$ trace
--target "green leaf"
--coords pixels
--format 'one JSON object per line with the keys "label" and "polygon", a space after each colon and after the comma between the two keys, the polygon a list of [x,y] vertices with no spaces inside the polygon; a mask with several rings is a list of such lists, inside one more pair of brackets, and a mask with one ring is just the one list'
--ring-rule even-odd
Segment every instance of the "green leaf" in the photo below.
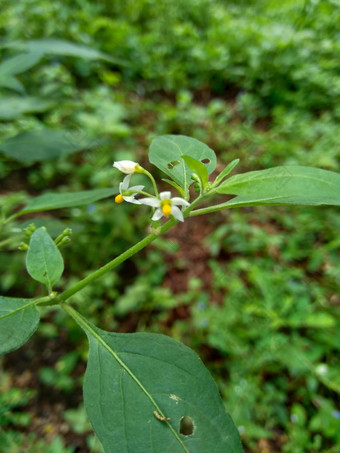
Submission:
{"label": "green leaf", "polygon": [[149,151],[149,160],[156,166],[183,188],[187,198],[188,196],[188,189],[193,180],[190,178],[193,172],[185,163],[181,157],[188,156],[199,161],[206,166],[209,175],[216,167],[216,157],[214,151],[201,142],[193,138],[180,135],[166,135],[155,138],[152,142]]}
{"label": "green leaf", "polygon": [[34,333],[39,323],[39,312],[35,305],[35,301],[30,299],[19,299],[0,296],[0,355],[13,351],[23,345]]}
{"label": "green leaf", "polygon": [[[191,350],[177,341],[163,335],[142,333],[130,334],[120,334],[106,332],[90,324],[77,313],[76,319],[86,331],[90,345],[90,355],[84,383],[84,400],[89,417],[95,431],[102,443],[106,453],[125,452],[153,453],[167,451],[173,453],[193,452],[206,453],[242,452],[238,432],[230,417],[226,412],[216,386],[209,373],[197,355]],[[189,418],[189,435],[180,434],[183,423],[183,417]]]}
{"label": "green leaf", "polygon": [[15,75],[24,72],[29,69],[35,65],[40,61],[42,57],[42,52],[33,51],[32,52],[20,54],[5,60],[0,64],[0,79],[11,75]]}
{"label": "green leaf", "polygon": [[106,188],[102,189],[98,189],[68,193],[46,193],[34,199],[29,203],[26,206],[20,213],[21,215],[33,212],[73,207],[91,204],[99,200],[112,196],[117,193],[117,189]]}
{"label": "green leaf", "polygon": [[0,100],[0,120],[10,120],[16,118],[21,115],[25,113],[32,112],[43,112],[51,108],[54,104],[53,102],[38,98],[29,96],[25,97],[18,97],[10,96],[12,97],[7,97]]}
{"label": "green leaf", "polygon": [[26,267],[28,272],[32,278],[46,285],[51,290],[53,286],[60,278],[64,269],[64,264],[62,256],[59,250],[51,238],[46,231],[44,227],[41,227],[34,232],[31,237],[28,251],[26,257]]}
{"label": "green leaf", "polygon": [[340,174],[325,170],[311,167],[295,166],[282,166],[263,170],[251,172],[233,176],[224,182],[217,190],[220,193],[234,195],[238,196],[223,204],[219,205],[219,209],[231,207],[258,205],[284,205],[288,204],[317,205],[340,205]]}
{"label": "green leaf", "polygon": [[21,93],[24,92],[24,88],[20,82],[13,75],[19,74],[29,69],[38,63],[42,57],[42,53],[38,52],[31,52],[29,53],[25,53],[14,56],[3,61],[0,65],[0,87],[8,88]]}
{"label": "green leaf", "polygon": [[217,176],[216,181],[217,184],[223,180],[226,176],[228,176],[231,171],[237,166],[240,161],[240,159],[235,159],[227,165],[223,171]]}
{"label": "green leaf", "polygon": [[76,132],[72,133],[72,131],[43,129],[35,131],[21,133],[18,135],[7,139],[0,143],[0,150],[5,154],[13,159],[23,162],[32,162],[55,158],[82,150],[92,148],[97,146],[102,143],[93,140]]}
{"label": "green leaf", "polygon": [[15,77],[11,76],[8,76],[4,78],[0,78],[0,87],[2,87],[7,88],[20,93],[23,93],[25,90],[23,86]]}
{"label": "green leaf", "polygon": [[44,54],[78,57],[90,60],[99,60],[97,59],[105,60],[109,62],[122,65],[126,65],[126,63],[119,59],[114,58],[104,53],[86,46],[59,39],[42,39],[38,40],[29,40],[22,42],[16,42],[6,46],[30,52],[38,52]]}
{"label": "green leaf", "polygon": [[183,155],[182,158],[191,170],[196,173],[199,177],[201,181],[203,187],[206,187],[208,182],[208,174],[207,167],[201,162],[200,161],[189,156]]}

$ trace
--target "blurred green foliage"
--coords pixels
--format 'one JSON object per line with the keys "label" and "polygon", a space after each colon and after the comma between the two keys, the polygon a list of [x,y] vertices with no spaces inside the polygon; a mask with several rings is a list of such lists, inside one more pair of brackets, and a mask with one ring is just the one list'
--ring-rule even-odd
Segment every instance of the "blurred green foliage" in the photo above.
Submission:
{"label": "blurred green foliage", "polygon": [[[112,160],[131,159],[145,164],[148,145],[154,136],[169,133],[190,135],[208,144],[217,152],[220,168],[233,159],[240,158],[239,172],[279,165],[300,164],[340,171],[339,121],[340,113],[339,33],[340,5],[335,0],[255,1],[191,0],[128,0],[121,2],[78,0],[51,3],[44,0],[2,1],[0,16],[0,148],[1,208],[9,212],[44,191],[73,191],[118,186],[121,178],[112,168]],[[249,451],[339,452],[340,412],[339,350],[340,278],[339,238],[340,214],[335,208],[275,208],[240,209],[186,221],[184,233],[180,228],[73,298],[73,302],[103,329],[124,332],[147,330],[167,334],[195,348],[211,371]],[[28,224],[45,225],[54,238],[69,226],[73,231],[73,242],[61,249],[67,263],[61,286],[72,284],[144,236],[149,223],[135,206],[115,206],[110,199],[91,206],[41,214],[7,226],[0,240],[3,250],[0,256],[1,295],[28,297],[40,294],[40,286],[24,275],[24,254],[17,250]],[[42,356],[36,367],[39,382],[31,387],[46,386],[67,400],[72,393],[79,393],[88,348],[81,333],[64,313],[49,308],[33,342],[2,360],[9,374],[20,373],[17,364],[26,356]],[[67,437],[56,437],[50,445],[25,431],[30,419],[28,401],[34,394],[6,386],[2,390],[0,427],[11,428],[6,434],[0,430],[0,445],[11,451],[49,451],[63,452],[76,451]],[[7,147],[25,133],[48,134],[54,132],[54,149],[59,157],[36,161],[12,159]],[[73,433],[83,434],[88,451],[100,451],[94,437],[89,437],[83,407],[74,402],[64,416]],[[57,144],[66,142],[68,155]],[[65,39],[82,48],[66,46]],[[190,239],[192,234],[197,240],[196,250]]]}

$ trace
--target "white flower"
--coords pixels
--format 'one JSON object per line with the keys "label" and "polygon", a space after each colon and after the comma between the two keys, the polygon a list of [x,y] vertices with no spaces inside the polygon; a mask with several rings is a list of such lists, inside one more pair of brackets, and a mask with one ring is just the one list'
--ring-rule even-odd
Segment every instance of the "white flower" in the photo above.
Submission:
{"label": "white flower", "polygon": [[177,207],[180,206],[186,207],[190,205],[187,201],[179,197],[175,197],[171,198],[171,193],[168,191],[159,193],[160,198],[153,198],[149,197],[147,198],[143,198],[139,200],[140,204],[143,204],[157,208],[152,218],[155,221],[159,220],[162,216],[169,217],[171,215],[180,221],[184,222],[183,212]]}
{"label": "white flower", "polygon": [[132,174],[136,172],[136,168],[138,165],[137,163],[129,160],[124,160],[120,161],[114,162],[113,167],[117,168],[117,169],[126,174]]}
{"label": "white flower", "polygon": [[[140,185],[134,186],[129,187],[130,179],[131,179],[131,175],[127,175],[124,179],[120,184],[119,186],[119,190],[120,194],[115,197],[115,202],[118,203],[122,203],[124,200],[131,203],[137,204],[141,204],[140,201],[135,199],[136,194],[138,193],[133,193],[133,191],[140,191],[144,189],[144,186]],[[127,191],[129,195],[124,195]]]}

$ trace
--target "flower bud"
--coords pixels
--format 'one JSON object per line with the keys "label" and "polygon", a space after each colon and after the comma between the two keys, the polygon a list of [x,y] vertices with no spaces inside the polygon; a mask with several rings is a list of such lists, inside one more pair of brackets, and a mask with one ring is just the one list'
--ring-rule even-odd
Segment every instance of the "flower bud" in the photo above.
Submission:
{"label": "flower bud", "polygon": [[27,243],[21,242],[19,246],[18,245],[18,250],[24,251],[28,250],[29,247]]}
{"label": "flower bud", "polygon": [[117,169],[126,174],[131,174],[136,172],[136,168],[138,165],[137,163],[132,161],[127,160],[124,160],[120,161],[114,162],[113,167],[117,168]]}

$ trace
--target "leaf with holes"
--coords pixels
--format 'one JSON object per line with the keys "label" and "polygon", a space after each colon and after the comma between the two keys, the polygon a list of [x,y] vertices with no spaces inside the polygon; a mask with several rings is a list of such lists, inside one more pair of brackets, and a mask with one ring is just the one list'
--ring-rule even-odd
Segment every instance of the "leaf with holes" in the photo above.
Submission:
{"label": "leaf with holes", "polygon": [[225,410],[215,383],[197,355],[191,350],[177,341],[163,335],[142,333],[128,334],[108,333],[94,326],[68,305],[65,309],[73,316],[86,332],[90,346],[89,360],[84,383],[84,396],[86,409],[94,429],[104,447],[106,453],[125,453],[129,452],[156,453],[167,451],[173,453],[207,453],[242,452],[238,431]]}
{"label": "leaf with holes", "polygon": [[217,206],[221,209],[230,207],[259,205],[285,205],[289,204],[314,205],[340,205],[340,174],[330,171],[311,167],[297,166],[281,166],[263,170],[250,172],[233,176],[221,184],[217,191],[224,194],[236,195],[238,196],[223,204]]}
{"label": "leaf with holes", "polygon": [[190,137],[179,135],[166,135],[155,138],[151,144],[149,151],[149,161],[156,166],[177,183],[183,190],[188,199],[188,188],[194,181],[190,178],[194,172],[183,160],[183,156],[187,156],[198,161],[205,166],[208,174],[212,173],[216,167],[216,157],[213,150],[203,143]]}
{"label": "leaf with holes", "polygon": [[39,323],[39,312],[35,305],[34,301],[30,299],[23,299],[11,298],[0,296],[0,355],[13,351],[23,345],[34,333]]}
{"label": "leaf with holes", "polygon": [[60,278],[64,269],[64,262],[61,254],[54,242],[46,231],[44,227],[41,227],[32,234],[26,258],[26,267],[28,272],[32,278],[46,285],[51,290],[53,286]]}

